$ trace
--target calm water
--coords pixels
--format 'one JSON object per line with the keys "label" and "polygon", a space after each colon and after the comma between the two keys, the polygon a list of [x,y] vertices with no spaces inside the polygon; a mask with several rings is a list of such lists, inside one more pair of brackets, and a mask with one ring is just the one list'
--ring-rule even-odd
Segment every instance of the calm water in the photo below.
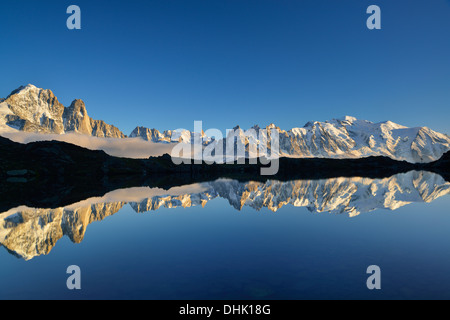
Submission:
{"label": "calm water", "polygon": [[[54,298],[59,299],[111,298],[148,299],[319,299],[450,298],[450,184],[433,174],[415,172],[384,180],[356,179],[333,179],[321,181],[302,181],[283,183],[242,183],[226,180],[167,191],[145,189],[120,190],[101,199],[91,199],[65,209],[45,210],[18,208],[0,215],[0,238],[4,247],[0,248],[0,299]],[[369,291],[366,286],[368,265],[379,265],[382,273],[382,290]],[[66,286],[68,265],[78,265],[82,271],[81,291],[69,291]]]}

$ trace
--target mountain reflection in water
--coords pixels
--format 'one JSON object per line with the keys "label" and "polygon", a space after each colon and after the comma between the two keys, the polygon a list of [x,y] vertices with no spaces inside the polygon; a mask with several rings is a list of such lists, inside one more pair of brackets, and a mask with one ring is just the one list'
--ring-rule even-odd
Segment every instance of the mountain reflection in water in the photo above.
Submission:
{"label": "mountain reflection in water", "polygon": [[49,254],[59,239],[66,235],[73,243],[80,243],[83,239],[88,225],[95,221],[100,221],[116,213],[128,204],[138,213],[153,211],[163,207],[168,208],[202,206],[217,198],[225,198],[234,209],[241,210],[245,205],[259,211],[265,207],[275,213],[284,206],[306,207],[312,212],[326,212],[336,214],[347,214],[351,217],[378,209],[395,210],[405,205],[415,202],[431,202],[440,197],[450,193],[450,184],[437,174],[423,171],[411,171],[387,178],[375,179],[355,177],[351,178],[336,178],[320,180],[299,180],[284,182],[269,180],[265,182],[241,182],[229,179],[219,179],[214,181],[172,188],[168,190],[145,187],[122,189],[111,192],[100,198],[91,198],[62,208],[50,209],[31,208],[23,206],[0,213],[0,243],[12,254],[27,261],[37,256]]}

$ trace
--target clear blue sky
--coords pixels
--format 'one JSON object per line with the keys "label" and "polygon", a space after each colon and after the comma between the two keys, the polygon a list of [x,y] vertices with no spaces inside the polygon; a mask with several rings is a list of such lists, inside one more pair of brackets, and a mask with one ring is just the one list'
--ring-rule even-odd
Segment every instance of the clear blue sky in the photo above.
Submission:
{"label": "clear blue sky", "polygon": [[[205,129],[213,127],[224,130],[238,124],[246,128],[258,123],[262,126],[273,122],[285,129],[302,126],[309,120],[325,120],[348,115],[377,122],[388,119],[409,126],[428,126],[441,132],[450,133],[449,117],[450,97],[450,0],[290,0],[201,0],[94,1],[74,0],[36,1],[6,0],[0,2],[0,96],[5,97],[18,86],[30,83],[53,91],[66,107],[74,98],[82,98],[86,103],[89,115],[115,125],[127,134],[138,125],[162,130],[180,128],[193,129],[193,120],[203,120]],[[366,8],[372,4],[380,5],[382,12],[382,30],[369,31],[366,27]],[[82,13],[82,30],[71,31],[66,28],[66,8],[72,4],[80,5]]]}

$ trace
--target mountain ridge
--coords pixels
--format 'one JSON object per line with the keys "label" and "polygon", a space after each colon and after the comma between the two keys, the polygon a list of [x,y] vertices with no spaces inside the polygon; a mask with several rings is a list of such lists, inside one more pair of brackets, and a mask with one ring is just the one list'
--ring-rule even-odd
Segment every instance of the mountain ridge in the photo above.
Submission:
{"label": "mountain ridge", "polygon": [[67,108],[60,103],[57,98],[51,90],[38,88],[30,84],[29,85],[20,87],[12,92],[7,98],[0,102],[4,106],[0,106],[4,113],[0,112],[0,125],[7,126],[14,129],[27,132],[48,133],[62,134],[72,132],[90,135],[97,137],[102,137],[125,138],[126,136],[116,127],[108,124],[101,120],[95,120],[89,117],[84,103],[81,99],[76,99]]}
{"label": "mountain ridge", "polygon": [[[414,163],[426,163],[436,161],[446,152],[450,150],[450,136],[435,131],[427,127],[415,127],[411,128],[389,121],[375,123],[349,116],[325,121],[309,121],[304,126],[283,130],[272,123],[263,129],[256,125],[251,128],[256,136],[247,136],[248,131],[242,129],[238,126],[234,127],[236,134],[235,149],[241,144],[245,150],[245,157],[252,157],[249,144],[253,143],[257,146],[264,142],[265,137],[270,140],[272,129],[279,133],[280,155],[285,157],[314,158],[361,158],[371,156],[385,156],[396,160]],[[14,130],[27,132],[64,134],[74,132],[91,136],[123,139],[128,137],[116,127],[108,124],[101,120],[95,120],[89,117],[84,102],[79,99],[74,100],[69,107],[63,107],[51,90],[44,90],[31,85],[27,85],[14,90],[4,101],[0,101],[0,130]],[[193,143],[195,133],[188,130],[168,130],[162,131],[138,126],[130,133],[129,138],[141,138],[142,140],[165,144],[180,143]],[[201,132],[204,147],[221,143],[226,145],[225,140],[215,140]],[[267,135],[263,130],[267,130]]]}

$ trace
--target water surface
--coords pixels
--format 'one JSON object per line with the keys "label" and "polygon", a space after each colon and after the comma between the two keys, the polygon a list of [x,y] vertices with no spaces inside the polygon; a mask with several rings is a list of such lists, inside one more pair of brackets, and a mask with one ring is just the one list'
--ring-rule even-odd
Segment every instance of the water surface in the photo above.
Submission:
{"label": "water surface", "polygon": [[[340,178],[317,180],[247,182],[225,179],[174,188],[169,190],[138,188],[116,190],[100,198],[87,199],[63,208],[39,208],[17,207],[0,214],[0,271],[1,277],[0,298],[39,299],[47,298],[66,299],[80,298],[121,299],[386,299],[450,298],[450,239],[449,230],[450,184],[434,173],[413,171],[384,179]],[[379,265],[382,271],[382,291],[369,291],[366,286],[368,265]],[[82,290],[68,291],[66,268],[70,265],[79,265],[82,273]]]}

